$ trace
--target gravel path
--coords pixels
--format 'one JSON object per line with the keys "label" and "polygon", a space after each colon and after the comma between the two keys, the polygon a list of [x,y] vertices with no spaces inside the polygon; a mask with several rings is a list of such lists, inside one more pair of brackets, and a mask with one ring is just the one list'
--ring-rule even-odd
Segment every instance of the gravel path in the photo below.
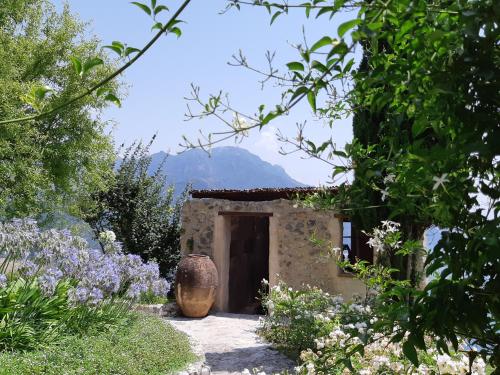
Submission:
{"label": "gravel path", "polygon": [[239,374],[246,368],[250,370],[257,368],[270,374],[293,369],[294,363],[286,357],[261,341],[255,333],[258,323],[258,317],[254,315],[231,314],[225,313],[218,313],[202,319],[194,319],[175,317],[170,317],[166,319],[177,329],[184,332],[200,344],[206,358],[205,364],[211,369],[212,374],[220,375],[233,374]]}

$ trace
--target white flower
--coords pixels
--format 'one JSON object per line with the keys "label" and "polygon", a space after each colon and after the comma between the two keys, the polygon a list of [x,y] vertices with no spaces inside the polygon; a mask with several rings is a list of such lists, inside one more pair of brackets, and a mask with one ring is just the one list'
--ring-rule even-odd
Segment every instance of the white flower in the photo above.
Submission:
{"label": "white flower", "polygon": [[243,375],[251,375],[251,372],[246,368],[240,373]]}
{"label": "white flower", "polygon": [[386,176],[385,175],[383,182],[384,180],[384,184],[391,183],[395,181],[395,176],[394,174],[390,174]]}
{"label": "white flower", "polygon": [[235,112],[234,114],[233,112],[233,120],[232,124],[233,128],[236,132],[240,133],[244,136],[248,135],[248,129],[252,126],[244,117],[239,114]]}
{"label": "white flower", "polygon": [[105,230],[107,231],[102,232],[99,234],[99,238],[102,242],[107,243],[112,243],[116,241],[116,236],[114,232],[110,230]]}
{"label": "white flower", "polygon": [[387,189],[382,189],[384,190],[381,190],[382,195],[381,199],[383,200],[381,201],[385,201],[387,196],[389,196],[389,193]]}
{"label": "white flower", "polygon": [[449,181],[447,178],[448,173],[445,173],[440,176],[441,177],[434,176],[433,179],[435,182],[433,186],[432,190],[435,190],[438,189],[441,185],[444,189],[444,183]]}

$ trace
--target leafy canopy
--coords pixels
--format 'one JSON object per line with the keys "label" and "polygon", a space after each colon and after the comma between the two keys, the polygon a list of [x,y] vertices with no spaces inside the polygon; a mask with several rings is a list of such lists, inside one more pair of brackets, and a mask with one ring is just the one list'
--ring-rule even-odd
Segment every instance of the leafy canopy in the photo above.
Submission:
{"label": "leafy canopy", "polygon": [[[243,136],[251,129],[261,129],[277,117],[286,115],[301,99],[307,100],[314,115],[332,128],[332,138],[319,142],[309,139],[304,124],[300,124],[295,138],[278,135],[290,152],[298,150],[333,165],[333,177],[354,171],[357,178],[353,187],[342,186],[338,197],[328,198],[329,205],[359,217],[398,220],[402,222],[402,238],[414,245],[421,237],[423,229],[432,224],[443,228],[442,239],[427,255],[426,272],[431,281],[421,290],[411,285],[387,302],[386,316],[409,333],[404,344],[405,352],[416,363],[415,348],[425,349],[424,335],[430,334],[437,340],[440,350],[446,351],[448,343],[456,347],[459,335],[477,346],[471,347],[489,357],[493,366],[500,367],[500,254],[500,116],[498,94],[500,86],[499,9],[494,1],[442,1],[404,0],[336,1],[316,0],[303,3],[230,0],[227,8],[261,7],[269,12],[272,24],[290,11],[304,10],[306,17],[330,17],[336,26],[336,36],[331,32],[315,42],[297,44],[298,61],[289,62],[284,73],[272,65],[272,54],[267,55],[271,67],[269,73],[250,66],[242,54],[235,57],[235,64],[253,70],[264,76],[263,81],[274,81],[283,88],[282,102],[269,110],[262,104],[254,114],[242,113],[232,107],[222,94],[203,99],[198,88],[193,89],[193,101],[201,105],[200,113],[188,113],[193,118],[216,116],[224,120],[227,130],[207,135],[204,142],[195,143],[186,142],[186,147],[209,146],[231,136]],[[355,138],[343,151],[334,144],[336,120],[353,115],[364,117],[355,127]],[[365,50],[364,66],[356,67],[353,50],[360,47]],[[234,112],[247,123],[244,129],[226,118]],[[339,23],[339,15],[349,11],[356,13],[355,19]],[[403,340],[404,333],[394,339]],[[404,256],[414,255],[409,250]]]}
{"label": "leafy canopy", "polygon": [[[31,215],[59,204],[72,205],[76,200],[84,199],[93,192],[104,188],[111,172],[111,162],[114,156],[111,140],[104,132],[105,123],[97,116],[108,104],[102,97],[88,96],[64,110],[38,120],[20,123],[0,124],[0,217]],[[87,36],[85,26],[72,15],[66,6],[59,14],[47,0],[9,0],[0,3],[0,39],[2,47],[0,51],[0,119],[16,117],[42,110],[46,107],[58,105],[67,100],[84,85],[91,84],[109,73],[114,65],[106,59],[92,69],[87,65],[88,73],[83,76],[78,75],[68,62],[72,56],[81,56],[87,60],[95,59],[99,52],[98,41]],[[117,83],[107,85],[109,89],[117,89]]]}

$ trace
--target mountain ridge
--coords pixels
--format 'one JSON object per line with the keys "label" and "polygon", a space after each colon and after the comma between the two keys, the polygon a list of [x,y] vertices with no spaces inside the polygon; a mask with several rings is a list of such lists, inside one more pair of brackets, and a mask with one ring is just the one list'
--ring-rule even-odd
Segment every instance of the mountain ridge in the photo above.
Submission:
{"label": "mountain ridge", "polygon": [[151,154],[151,164],[148,171],[153,174],[163,162],[162,171],[167,177],[167,182],[174,185],[176,194],[180,194],[188,183],[195,189],[243,189],[266,188],[306,187],[306,185],[294,179],[287,174],[283,167],[266,162],[256,155],[245,149],[231,146],[213,148],[209,156],[207,152],[197,149],[189,150],[176,155],[169,154],[163,151]]}

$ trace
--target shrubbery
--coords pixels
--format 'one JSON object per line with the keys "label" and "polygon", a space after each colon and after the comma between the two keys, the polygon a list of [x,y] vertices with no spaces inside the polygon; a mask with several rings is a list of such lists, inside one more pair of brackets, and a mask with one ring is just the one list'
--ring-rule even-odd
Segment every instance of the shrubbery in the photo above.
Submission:
{"label": "shrubbery", "polygon": [[[366,295],[344,302],[340,296],[332,296],[316,288],[306,287],[301,291],[294,290],[283,283],[273,286],[262,299],[270,314],[261,321],[260,332],[263,337],[288,353],[299,354],[301,364],[297,369],[298,374],[342,374],[346,373],[371,374],[484,374],[487,356],[474,341],[459,337],[454,343],[440,337],[427,335],[421,340],[409,332],[407,327],[411,320],[405,307],[408,301],[415,303],[416,299],[408,280],[397,280],[391,276],[396,270],[384,265],[384,259],[393,254],[406,254],[423,249],[414,243],[400,241],[399,224],[386,220],[370,234],[369,245],[374,249],[376,264],[370,265],[362,261],[351,264],[349,260],[336,259],[339,266],[366,284]],[[392,308],[398,302],[401,307],[398,311]]]}
{"label": "shrubbery", "polygon": [[298,357],[302,351],[314,346],[314,340],[329,333],[334,326],[334,322],[330,318],[334,317],[337,312],[331,296],[317,288],[308,287],[304,290],[294,290],[287,287],[283,282],[269,290],[269,294],[264,295],[263,302],[270,315],[262,320],[259,330],[260,335],[272,342],[282,350],[292,357]]}
{"label": "shrubbery", "polygon": [[90,330],[105,330],[120,323],[129,313],[129,304],[143,293],[148,292],[158,295],[167,295],[170,286],[166,280],[159,277],[158,265],[152,262],[144,263],[138,255],[122,254],[119,243],[115,243],[111,232],[105,233],[101,238],[104,244],[104,251],[89,248],[86,241],[67,232],[54,230],[41,231],[34,220],[15,220],[0,225],[0,256],[4,259],[0,264],[0,349],[31,349],[58,339],[64,334],[81,334]]}
{"label": "shrubbery", "polygon": [[[406,349],[402,338],[398,340],[398,331],[387,333],[378,332],[377,324],[379,319],[376,314],[375,301],[372,297],[366,298],[356,298],[348,303],[338,296],[332,296],[315,288],[305,287],[303,291],[294,290],[283,283],[271,288],[264,300],[270,314],[261,320],[260,332],[263,337],[287,353],[300,353],[300,366],[295,370],[300,374],[336,374],[355,373],[364,375],[373,374],[467,374],[469,370],[469,358],[466,354],[468,348],[464,343],[460,343],[460,351],[456,352],[450,349],[448,354],[438,351],[434,342],[430,337],[426,339],[427,351],[418,351],[420,365],[416,368],[405,355]],[[472,374],[485,374],[485,364],[481,357],[472,362]]]}
{"label": "shrubbery", "polygon": [[153,138],[150,143],[145,145],[141,143],[135,144],[126,149],[122,158],[118,164],[114,179],[108,190],[95,195],[92,209],[88,210],[84,218],[92,227],[96,235],[107,230],[113,231],[122,244],[124,253],[140,255],[144,261],[155,261],[159,265],[161,275],[168,278],[172,277],[180,257],[180,215],[186,192],[175,199],[173,186],[169,186],[162,168],[164,160],[154,167],[149,151]]}

